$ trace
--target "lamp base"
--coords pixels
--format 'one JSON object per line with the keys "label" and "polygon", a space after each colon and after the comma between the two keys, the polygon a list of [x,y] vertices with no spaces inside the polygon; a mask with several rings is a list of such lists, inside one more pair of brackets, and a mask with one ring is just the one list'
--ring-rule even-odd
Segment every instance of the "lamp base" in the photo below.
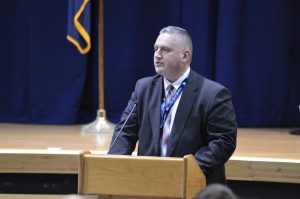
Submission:
{"label": "lamp base", "polygon": [[109,133],[113,133],[114,131],[115,125],[107,120],[106,117],[106,113],[105,109],[98,109],[97,113],[97,117],[96,120],[91,123],[84,125],[81,128],[81,133],[94,133],[98,134]]}

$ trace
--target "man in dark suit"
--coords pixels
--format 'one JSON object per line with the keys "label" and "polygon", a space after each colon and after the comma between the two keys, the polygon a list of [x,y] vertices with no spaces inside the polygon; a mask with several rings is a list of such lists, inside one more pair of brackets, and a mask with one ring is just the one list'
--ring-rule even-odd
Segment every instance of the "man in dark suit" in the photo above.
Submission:
{"label": "man in dark suit", "polygon": [[138,140],[138,155],[151,156],[184,157],[184,155],[193,154],[205,175],[208,184],[214,182],[225,183],[225,173],[224,164],[230,157],[234,151],[236,146],[236,141],[237,127],[235,119],[235,115],[229,91],[221,85],[205,78],[190,69],[193,49],[191,39],[187,31],[179,27],[169,26],[161,30],[154,46],[154,64],[157,75],[140,79],[137,83],[134,91],[122,116],[120,121],[116,127],[109,154],[132,154]]}

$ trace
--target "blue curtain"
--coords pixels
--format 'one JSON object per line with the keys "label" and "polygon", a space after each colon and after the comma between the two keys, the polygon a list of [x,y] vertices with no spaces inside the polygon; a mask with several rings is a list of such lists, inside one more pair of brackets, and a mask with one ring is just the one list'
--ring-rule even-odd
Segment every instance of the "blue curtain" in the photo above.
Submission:
{"label": "blue curtain", "polygon": [[[228,87],[231,92],[239,126],[244,127],[289,127],[300,126],[300,114],[298,107],[300,100],[300,2],[295,0],[155,0],[104,0],[105,74],[105,105],[109,120],[117,122],[134,88],[136,80],[145,76],[154,75],[153,56],[153,45],[160,29],[168,25],[182,26],[191,33],[194,44],[194,55],[191,67],[199,73]],[[67,24],[67,1],[55,0],[12,0],[3,2],[0,8],[0,46],[0,122],[64,124],[83,123],[93,120],[98,107],[97,36],[97,1],[92,0],[92,51],[86,55],[80,55],[74,47],[65,39]]]}
{"label": "blue curtain", "polygon": [[96,46],[93,47],[93,52],[86,55],[81,55],[77,50],[66,38],[67,33],[68,1],[52,0],[39,1],[39,0],[14,0],[1,2],[0,11],[0,28],[1,26],[0,38],[0,122],[28,123],[49,124],[71,124],[79,122],[87,122],[94,118],[97,107],[97,62]]}

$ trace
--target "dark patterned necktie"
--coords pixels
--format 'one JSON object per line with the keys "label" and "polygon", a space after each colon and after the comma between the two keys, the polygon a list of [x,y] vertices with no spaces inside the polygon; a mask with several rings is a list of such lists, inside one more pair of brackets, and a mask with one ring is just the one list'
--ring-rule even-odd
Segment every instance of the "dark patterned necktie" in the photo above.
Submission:
{"label": "dark patterned necktie", "polygon": [[[170,110],[169,114],[168,114],[165,122],[163,128],[162,134],[161,149],[161,154],[162,156],[166,156],[166,152],[169,139],[171,131],[171,123],[172,111]],[[174,89],[173,85],[170,84],[167,89],[166,101],[168,104],[174,94]]]}

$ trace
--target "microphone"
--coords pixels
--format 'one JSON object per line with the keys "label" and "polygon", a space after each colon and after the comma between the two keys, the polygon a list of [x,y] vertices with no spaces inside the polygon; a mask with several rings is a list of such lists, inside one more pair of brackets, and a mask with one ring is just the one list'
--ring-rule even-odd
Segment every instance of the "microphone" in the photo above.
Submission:
{"label": "microphone", "polygon": [[119,136],[128,120],[136,106],[136,102],[133,106],[133,107],[127,117],[125,121],[120,129],[117,134],[115,138],[111,144],[107,153],[109,154],[112,148]]}

